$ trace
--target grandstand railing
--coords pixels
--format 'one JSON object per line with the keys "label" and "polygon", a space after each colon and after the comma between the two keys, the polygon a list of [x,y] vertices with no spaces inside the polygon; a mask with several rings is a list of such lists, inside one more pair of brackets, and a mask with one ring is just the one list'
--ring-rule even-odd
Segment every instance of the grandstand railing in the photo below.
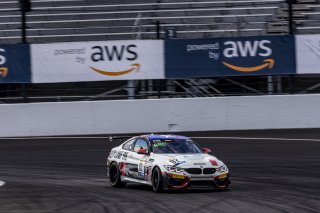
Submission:
{"label": "grandstand railing", "polygon": [[307,75],[290,75],[288,76],[272,76],[236,77],[211,78],[191,79],[159,80],[140,80],[132,81],[134,84],[128,84],[127,81],[107,82],[88,82],[66,83],[44,84],[10,84],[0,85],[0,103],[48,102],[73,101],[111,100],[126,99],[147,99],[170,98],[214,97],[219,97],[247,95],[253,96],[264,95],[310,94],[320,93],[320,77]]}

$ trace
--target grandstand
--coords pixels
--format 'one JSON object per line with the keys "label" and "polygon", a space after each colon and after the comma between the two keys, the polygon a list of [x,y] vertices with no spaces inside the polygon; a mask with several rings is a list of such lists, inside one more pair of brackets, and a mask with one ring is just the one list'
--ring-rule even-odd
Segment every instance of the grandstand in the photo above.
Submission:
{"label": "grandstand", "polygon": [[[113,1],[95,0],[32,0],[32,12],[27,12],[27,41],[31,43],[66,42],[71,41],[141,39],[153,39],[159,37],[157,33],[157,21],[160,25],[160,37],[164,38],[165,28],[172,27],[176,28],[178,38],[196,38],[230,36],[266,35],[271,34],[288,34],[288,5],[285,0],[267,0],[263,1],[247,0],[199,0],[195,1],[185,0],[150,0]],[[0,43],[21,43],[21,14],[18,0],[8,0],[0,2]],[[320,4],[318,0],[298,0],[298,3],[293,5],[294,15],[293,15],[297,33],[319,33],[320,25],[317,20],[320,13]]]}
{"label": "grandstand", "polygon": [[[26,42],[31,43],[44,43],[82,41],[95,41],[141,39],[164,39],[166,35],[166,29],[175,28],[177,38],[200,38],[275,35],[284,35],[289,34],[289,21],[288,4],[286,0],[266,0],[262,1],[250,0],[134,0],[127,1],[119,0],[110,1],[99,0],[31,0],[32,10],[26,13]],[[206,79],[194,79],[162,81],[138,81],[132,82],[128,85],[126,81],[109,82],[87,82],[56,84],[1,84],[0,102],[15,102],[26,101],[26,97],[31,101],[91,100],[127,98],[128,87],[136,88],[135,98],[216,96],[235,95],[286,94],[299,92],[301,93],[316,92],[319,87],[315,85],[319,78],[311,78],[287,76],[279,76],[273,77],[262,76],[258,77],[241,77]],[[0,44],[16,44],[22,42],[22,18],[19,0],[1,0],[0,5]],[[294,34],[307,34],[320,33],[320,0],[298,0],[293,6],[293,16]]]}

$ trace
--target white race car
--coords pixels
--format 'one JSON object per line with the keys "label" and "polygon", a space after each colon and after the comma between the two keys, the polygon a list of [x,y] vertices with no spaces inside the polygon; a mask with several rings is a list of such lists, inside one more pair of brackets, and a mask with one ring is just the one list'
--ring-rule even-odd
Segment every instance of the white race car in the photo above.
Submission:
{"label": "white race car", "polygon": [[229,171],[226,165],[215,157],[209,154],[211,150],[207,148],[202,148],[190,138],[182,136],[172,135],[161,135],[150,134],[130,138],[119,146],[112,149],[108,157],[107,164],[107,171],[112,187],[121,187],[125,186],[127,182],[132,182],[146,184],[152,186],[155,192],[160,192],[167,189],[176,188],[180,189],[189,187],[196,188],[227,189],[230,183],[229,176]]}

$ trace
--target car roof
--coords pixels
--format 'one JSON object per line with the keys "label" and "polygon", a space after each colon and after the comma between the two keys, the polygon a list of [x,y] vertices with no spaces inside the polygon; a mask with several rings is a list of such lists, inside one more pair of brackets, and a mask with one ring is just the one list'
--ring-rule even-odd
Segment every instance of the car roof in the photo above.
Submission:
{"label": "car roof", "polygon": [[183,140],[184,138],[184,140],[191,139],[185,136],[178,135],[174,135],[164,134],[166,135],[160,134],[148,134],[150,135],[146,135],[142,136],[145,137],[149,139],[150,140],[171,140],[178,139]]}

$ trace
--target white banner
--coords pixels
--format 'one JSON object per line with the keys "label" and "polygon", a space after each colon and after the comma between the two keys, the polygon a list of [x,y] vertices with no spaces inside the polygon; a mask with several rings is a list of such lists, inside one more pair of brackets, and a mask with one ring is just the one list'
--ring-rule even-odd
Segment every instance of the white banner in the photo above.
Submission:
{"label": "white banner", "polygon": [[122,41],[109,41],[87,42],[58,43],[46,44],[31,44],[32,70],[32,83],[38,83],[63,82],[94,81],[113,80],[155,79],[164,79],[164,45],[163,41],[157,40],[126,40]]}
{"label": "white banner", "polygon": [[300,74],[319,74],[320,72],[320,35],[297,35],[296,38],[296,47],[297,69],[297,73]]}

